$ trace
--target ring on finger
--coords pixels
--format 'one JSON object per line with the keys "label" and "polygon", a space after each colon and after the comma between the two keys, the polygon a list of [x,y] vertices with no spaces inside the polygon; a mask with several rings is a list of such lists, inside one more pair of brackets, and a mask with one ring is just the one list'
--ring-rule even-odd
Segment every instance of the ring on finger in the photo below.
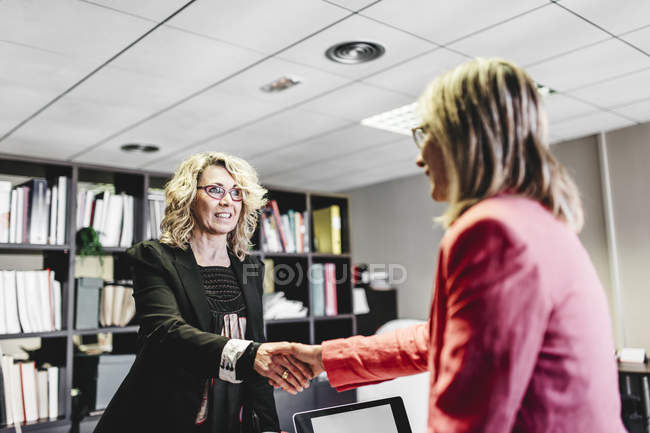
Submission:
{"label": "ring on finger", "polygon": [[281,376],[282,379],[285,380],[287,379],[288,375],[288,371],[289,370],[285,369]]}

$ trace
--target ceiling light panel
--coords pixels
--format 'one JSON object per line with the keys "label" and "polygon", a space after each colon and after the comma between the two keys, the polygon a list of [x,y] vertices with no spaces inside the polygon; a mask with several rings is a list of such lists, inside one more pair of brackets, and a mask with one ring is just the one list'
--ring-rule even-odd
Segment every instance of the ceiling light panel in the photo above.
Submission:
{"label": "ceiling light panel", "polygon": [[250,2],[197,1],[170,21],[170,25],[206,35],[238,46],[245,47],[269,54],[286,47],[333,23],[349,14],[349,12],[320,0],[283,0],[280,7],[277,2],[268,1]]}
{"label": "ceiling light panel", "polygon": [[387,70],[364,79],[363,82],[378,86],[386,89],[396,91],[410,95],[414,98],[418,97],[424,90],[427,84],[437,76],[468,60],[468,58],[451,51],[444,48],[439,48],[432,52],[419,56],[412,60],[397,65]]}
{"label": "ceiling light panel", "polygon": [[490,2],[470,0],[441,1],[421,0],[410,0],[406,8],[403,0],[384,0],[360,12],[361,14],[392,25],[428,39],[439,44],[446,44],[457,39],[537,7],[548,4],[547,0],[521,0],[514,2],[510,0],[494,0]]}
{"label": "ceiling light panel", "polygon": [[448,47],[472,56],[489,57],[500,57],[513,61],[521,66],[538,61],[608,38],[606,34],[567,11],[551,3],[547,6],[513,19],[507,22],[481,32],[453,44]]}
{"label": "ceiling light panel", "polygon": [[140,0],[136,1],[130,0],[92,0],[93,3],[100,4],[127,13],[136,15],[158,22],[163,20],[185,5],[190,0]]}
{"label": "ceiling light panel", "polygon": [[0,2],[0,39],[11,41],[56,52],[78,59],[93,60],[93,64],[98,66],[150,29],[153,25],[149,20],[145,20],[84,2],[79,1],[49,0],[45,2],[7,1]]}
{"label": "ceiling light panel", "polygon": [[582,87],[644,68],[650,67],[650,58],[626,44],[616,39],[610,39],[527,68],[528,73],[537,81],[548,85],[556,90],[567,91],[578,87]]}
{"label": "ceiling light panel", "polygon": [[553,136],[560,137],[565,140],[596,134],[602,131],[607,131],[633,125],[633,122],[624,118],[608,112],[600,111],[594,113],[550,125],[550,132]]}
{"label": "ceiling light panel", "polygon": [[594,104],[601,107],[613,107],[630,104],[634,102],[650,98],[650,68],[639,72],[631,73],[627,75],[571,92],[569,94]]}
{"label": "ceiling light panel", "polygon": [[408,104],[413,102],[412,98],[404,95],[365,84],[361,83],[354,83],[306,103],[303,106],[304,109],[349,120],[358,122],[365,118],[375,114]]}
{"label": "ceiling light panel", "polygon": [[645,26],[650,25],[650,3],[646,0],[627,0],[623,3],[612,1],[572,0],[562,0],[560,4],[602,27],[614,34],[619,34]]}
{"label": "ceiling light panel", "polygon": [[361,120],[361,124],[365,126],[381,129],[403,135],[411,135],[411,129],[419,126],[422,122],[417,111],[416,102],[381,113],[377,114]]}
{"label": "ceiling light panel", "polygon": [[[287,60],[312,66],[322,70],[341,75],[349,78],[356,79],[388,67],[397,63],[433,49],[435,45],[400,31],[360,16],[354,15],[314,36],[279,54],[278,57]],[[382,57],[366,63],[353,65],[336,63],[326,58],[325,53],[330,47],[336,44],[351,41],[364,41],[380,43],[386,51]]]}

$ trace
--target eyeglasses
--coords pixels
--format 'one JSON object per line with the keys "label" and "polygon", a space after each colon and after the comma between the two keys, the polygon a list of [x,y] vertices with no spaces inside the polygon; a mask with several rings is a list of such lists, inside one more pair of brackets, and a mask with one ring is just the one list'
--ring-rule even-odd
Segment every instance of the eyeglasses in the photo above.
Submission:
{"label": "eyeglasses", "polygon": [[228,193],[231,197],[233,201],[241,201],[243,198],[243,193],[241,189],[237,187],[233,187],[233,188],[227,191],[222,186],[215,184],[208,184],[210,185],[198,186],[197,185],[197,189],[203,189],[212,199],[220,200]]}
{"label": "eyeglasses", "polygon": [[413,128],[411,130],[414,142],[418,148],[418,149],[422,149],[426,141],[427,135],[426,127],[425,125],[421,125]]}

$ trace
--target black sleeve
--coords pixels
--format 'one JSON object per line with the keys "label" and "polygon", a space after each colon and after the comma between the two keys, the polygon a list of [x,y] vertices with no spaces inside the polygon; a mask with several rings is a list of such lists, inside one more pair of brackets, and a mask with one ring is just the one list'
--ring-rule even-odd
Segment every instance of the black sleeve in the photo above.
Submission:
{"label": "black sleeve", "polygon": [[[259,347],[265,340],[262,320],[260,321],[262,329],[259,329],[260,341],[252,343],[249,347],[252,359],[249,360],[250,369],[244,381],[245,395],[246,400],[245,405],[257,415],[261,432],[280,432],[279,421],[274,398],[274,390],[272,386],[268,384],[268,379],[260,375],[252,368],[255,356]],[[265,270],[263,262],[257,258],[258,270],[257,274],[260,281],[260,288],[262,288]],[[262,291],[260,291],[259,295],[261,303]]]}
{"label": "black sleeve", "polygon": [[156,247],[145,241],[128,250],[134,274],[134,297],[136,304],[136,319],[140,326],[141,337],[147,346],[156,350],[163,361],[167,361],[174,366],[179,366],[192,373],[205,377],[213,377],[218,375],[221,353],[229,338],[206,332],[188,324],[182,316],[178,306],[167,268],[174,265],[165,262]]}

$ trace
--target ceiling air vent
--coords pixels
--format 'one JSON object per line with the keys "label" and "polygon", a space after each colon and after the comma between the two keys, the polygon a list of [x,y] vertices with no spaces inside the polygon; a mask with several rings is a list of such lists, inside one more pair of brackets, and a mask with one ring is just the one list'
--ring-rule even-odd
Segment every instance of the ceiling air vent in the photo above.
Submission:
{"label": "ceiling air vent", "polygon": [[385,50],[382,45],[372,42],[353,41],[336,44],[328,49],[325,54],[327,58],[338,63],[349,64],[358,64],[368,62],[376,59],[380,57],[384,54]]}
{"label": "ceiling air vent", "polygon": [[121,150],[127,152],[132,152],[151,153],[159,151],[159,147],[154,145],[141,144],[135,143],[129,143],[121,146]]}

